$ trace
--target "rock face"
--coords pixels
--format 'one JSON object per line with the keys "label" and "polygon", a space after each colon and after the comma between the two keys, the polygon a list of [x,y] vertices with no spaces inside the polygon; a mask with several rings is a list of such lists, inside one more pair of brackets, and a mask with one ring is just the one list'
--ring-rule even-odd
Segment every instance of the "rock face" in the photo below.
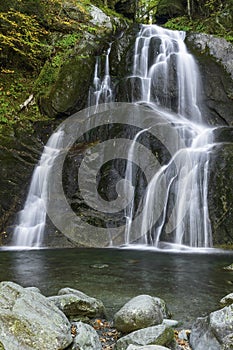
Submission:
{"label": "rock face", "polygon": [[5,350],[39,350],[43,349],[52,350],[59,350],[64,349],[71,344],[72,340],[70,329],[70,323],[63,313],[45,297],[39,293],[24,288],[12,282],[0,282],[0,341],[3,345]]}
{"label": "rock face", "polygon": [[202,80],[203,90],[201,93],[202,97],[202,111],[205,119],[211,124],[233,125],[233,66],[233,45],[223,39],[212,37],[214,36],[203,34],[188,34],[186,42],[190,50],[191,50],[198,62]]}
{"label": "rock face", "polygon": [[[115,38],[116,32],[119,32],[126,27],[126,22],[115,17],[106,15],[103,11],[94,5],[90,5],[88,11],[88,15],[86,19],[86,27],[93,29],[84,31],[80,33],[81,37],[77,38],[64,52],[57,53],[51,62],[46,62],[41,72],[36,84],[42,89],[39,98],[39,105],[42,113],[50,117],[68,116],[81,109],[87,106],[89,90],[93,80],[94,71],[95,67],[96,57],[103,55],[103,61],[105,58],[105,54],[110,42]],[[69,41],[68,34],[61,32],[50,39],[57,42],[58,47],[62,41]],[[78,22],[78,20],[74,14],[79,12],[78,6],[70,5],[66,3],[66,12],[72,12],[72,17]],[[46,83],[46,89],[43,87],[45,81]],[[92,32],[96,33],[93,36]],[[73,39],[75,34],[73,33]],[[98,72],[100,75],[102,72]]]}
{"label": "rock face", "polygon": [[155,326],[142,329],[138,330],[127,335],[119,339],[116,344],[116,350],[126,350],[129,345],[137,345],[141,346],[150,345],[169,345],[173,341],[174,335],[173,329],[165,326],[163,325],[157,325],[159,326]]}
{"label": "rock face", "polygon": [[[232,225],[233,211],[233,196],[232,187],[233,189],[232,177],[228,175],[233,173],[233,144],[228,142],[217,144],[210,156],[209,188],[209,212],[212,225],[212,230],[214,242],[215,245],[223,245],[230,246],[233,241],[233,229]],[[227,136],[225,134],[225,140],[227,140]]]}
{"label": "rock face", "polygon": [[160,302],[159,298],[154,298],[148,295],[140,295],[130,300],[128,303],[127,303],[115,314],[114,319],[114,323],[116,328],[124,333],[128,333],[132,331],[158,324],[162,323],[163,319],[163,313]]}
{"label": "rock face", "polygon": [[96,299],[88,296],[85,294],[77,290],[69,288],[64,288],[59,291],[57,296],[54,296],[47,298],[52,302],[68,317],[73,318],[76,316],[83,317],[83,316],[90,317],[105,317],[105,309],[102,301]]}
{"label": "rock face", "polygon": [[202,349],[211,350],[216,350],[231,349],[233,346],[233,330],[232,332],[233,324],[233,306],[231,305],[229,306],[211,313],[209,316],[202,318],[198,318],[192,327],[190,341],[192,347],[196,350],[204,350]]}

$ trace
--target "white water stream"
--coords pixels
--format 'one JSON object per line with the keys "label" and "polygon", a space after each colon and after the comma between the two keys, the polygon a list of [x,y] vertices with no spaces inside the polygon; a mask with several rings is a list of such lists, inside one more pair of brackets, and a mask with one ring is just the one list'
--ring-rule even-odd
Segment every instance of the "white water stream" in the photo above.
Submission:
{"label": "white water stream", "polygon": [[111,85],[111,79],[109,69],[109,57],[111,50],[111,43],[106,53],[105,60],[104,75],[102,79],[101,78],[101,65],[100,58],[98,55],[96,58],[95,68],[94,72],[93,87],[89,90],[88,105],[89,106],[96,106],[96,110],[100,103],[109,103],[113,101],[113,93]]}
{"label": "white water stream", "polygon": [[62,146],[63,131],[59,130],[57,132],[53,133],[43,151],[40,161],[34,170],[28,194],[23,210],[18,213],[18,220],[19,224],[15,228],[13,236],[13,243],[15,246],[26,247],[38,247],[42,244],[44,236],[44,232],[46,221],[46,203],[44,199],[46,196],[49,176],[51,167],[55,159],[59,153]]}

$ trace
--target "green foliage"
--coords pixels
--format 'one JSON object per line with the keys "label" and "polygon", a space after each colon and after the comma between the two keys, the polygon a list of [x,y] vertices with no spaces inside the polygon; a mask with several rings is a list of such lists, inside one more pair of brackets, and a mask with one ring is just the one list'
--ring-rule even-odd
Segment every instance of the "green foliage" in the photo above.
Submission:
{"label": "green foliage", "polygon": [[16,71],[3,69],[0,73],[0,133],[1,131],[1,125],[13,126],[14,124],[22,125],[25,127],[29,127],[31,123],[39,118],[42,119],[46,119],[40,115],[37,105],[34,103],[30,105],[21,112],[20,104],[24,102],[29,96],[32,91],[35,77],[31,74],[25,75],[19,69],[15,70]]}
{"label": "green foliage", "polygon": [[60,40],[56,42],[56,46],[61,48],[62,49],[68,49],[74,46],[80,38],[81,37],[79,33],[71,33],[73,34],[64,35],[61,40]]}
{"label": "green foliage", "polygon": [[11,61],[14,57],[16,55],[23,59],[29,66],[35,67],[38,63],[38,58],[43,56],[43,51],[44,45],[41,41],[41,39],[46,33],[45,29],[42,28],[34,17],[26,15],[20,12],[10,10],[9,12],[0,12],[0,24],[1,28],[0,39],[1,50],[4,58],[3,65],[7,61]]}
{"label": "green foliage", "polygon": [[167,21],[165,25],[168,28],[172,29],[189,31],[202,32],[215,35],[224,37],[227,41],[232,41],[233,37],[233,1],[230,0],[223,2],[219,0],[202,0],[193,2],[192,13],[191,19],[186,13],[186,15],[173,18]]}

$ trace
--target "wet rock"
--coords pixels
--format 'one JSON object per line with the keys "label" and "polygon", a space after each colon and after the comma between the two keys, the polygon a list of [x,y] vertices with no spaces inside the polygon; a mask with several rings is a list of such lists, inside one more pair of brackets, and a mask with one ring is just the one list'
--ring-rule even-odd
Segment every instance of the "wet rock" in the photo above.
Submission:
{"label": "wet rock", "polygon": [[101,350],[102,346],[97,333],[91,326],[82,322],[76,322],[72,323],[72,326],[75,327],[76,332],[76,336],[74,337],[73,344],[66,350]]}
{"label": "wet rock", "polygon": [[186,41],[188,46],[198,61],[203,86],[203,90],[199,92],[203,99],[200,101],[202,113],[204,117],[210,124],[227,125],[233,125],[233,105],[232,101],[233,93],[233,45],[222,38],[216,38],[212,35],[196,33],[187,34],[187,39]]}
{"label": "wet rock", "polygon": [[233,181],[231,176],[228,175],[233,173],[233,143],[223,143],[219,145],[218,143],[210,155],[209,174],[209,191],[208,196],[209,212],[212,228],[213,242],[215,246],[227,246],[233,243],[233,228],[232,224],[233,212],[233,194],[232,190],[233,186]]}
{"label": "wet rock", "polygon": [[221,307],[222,306],[228,306],[232,304],[233,304],[233,293],[231,293],[227,295],[220,300]]}
{"label": "wet rock", "polygon": [[57,296],[54,296],[47,298],[51,301],[61,310],[65,313],[64,314],[70,318],[82,317],[86,316],[87,317],[100,317],[105,316],[105,309],[103,304],[100,300],[90,297],[82,292],[74,289],[68,288],[64,288],[59,291]]}
{"label": "wet rock", "polygon": [[24,288],[12,282],[0,282],[0,341],[3,345],[5,350],[39,350],[43,349],[50,350],[59,350],[64,349],[71,344],[72,340],[70,329],[70,323],[64,314],[44,296],[39,293]]}
{"label": "wet rock", "polygon": [[223,267],[223,269],[229,271],[233,271],[233,264],[231,264],[225,267]]}
{"label": "wet rock", "polygon": [[188,40],[192,42],[198,50],[204,52],[208,52],[210,56],[214,57],[215,59],[223,65],[226,70],[231,76],[233,79],[233,44],[228,41],[227,41],[223,38],[218,38],[212,35],[200,33],[194,33],[196,34],[191,34],[188,36]]}
{"label": "wet rock", "polygon": [[233,305],[229,306],[211,313],[209,316],[202,318],[198,318],[194,324],[191,330],[190,343],[192,347],[196,350],[220,350],[231,349],[233,346]]}
{"label": "wet rock", "polygon": [[119,339],[116,344],[116,350],[126,350],[129,345],[136,345],[140,346],[151,345],[162,345],[166,346],[168,345],[173,341],[174,335],[173,329],[169,327],[167,327],[163,325],[157,325],[159,326],[154,326],[138,330],[127,335]]}
{"label": "wet rock", "polygon": [[163,311],[165,314],[165,310],[161,306],[162,303],[159,298],[154,298],[148,295],[140,295],[132,299],[121,308],[114,316],[114,323],[116,328],[124,333],[128,333],[135,330],[148,327],[153,325],[157,325],[163,322]]}

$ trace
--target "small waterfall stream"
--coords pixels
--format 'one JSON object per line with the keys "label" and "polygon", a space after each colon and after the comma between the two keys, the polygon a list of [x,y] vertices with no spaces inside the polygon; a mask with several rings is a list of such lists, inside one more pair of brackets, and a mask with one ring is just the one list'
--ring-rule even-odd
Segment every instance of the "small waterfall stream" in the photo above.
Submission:
{"label": "small waterfall stream", "polygon": [[[50,170],[55,160],[63,146],[63,131],[59,128],[58,131],[52,134],[44,148],[39,164],[35,167],[26,201],[23,209],[18,214],[18,223],[13,232],[13,245],[21,247],[40,247],[43,242],[47,215],[46,214],[46,196],[48,183],[48,179],[50,175]],[[101,73],[100,57],[96,57],[96,61],[94,73],[93,88],[89,93],[88,100],[88,105],[97,107],[101,103],[105,103],[112,102],[113,98],[113,94],[111,86],[111,80],[109,72],[109,55],[111,51],[111,44],[110,44],[105,57],[105,66],[103,80],[99,77]]]}
{"label": "small waterfall stream", "polygon": [[45,147],[40,160],[39,163],[34,170],[28,194],[23,210],[18,213],[18,224],[15,229],[13,235],[13,242],[15,246],[26,247],[40,247],[43,241],[46,221],[46,204],[44,200],[46,197],[48,182],[51,167],[55,159],[59,153],[62,145],[63,133],[62,129],[57,131],[58,132],[53,133]]}
{"label": "small waterfall stream", "polygon": [[[209,153],[213,144],[212,135],[212,129],[204,125],[199,107],[198,94],[200,84],[198,70],[192,55],[187,52],[184,42],[185,36],[184,32],[171,31],[154,25],[143,25],[136,39],[135,45],[132,74],[127,78],[132,80],[132,87],[139,83],[140,89],[132,89],[132,102],[146,104],[153,110],[163,110],[164,118],[176,128],[182,140],[181,145],[168,162],[160,168],[149,183],[140,205],[144,207],[144,215],[141,225],[138,229],[141,233],[137,242],[160,247],[164,235],[169,237],[169,241],[178,245],[187,245],[193,247],[208,247],[212,246],[211,229],[208,210],[208,175]],[[48,184],[47,180],[50,175],[50,168],[62,147],[62,138],[63,132],[60,130],[51,136],[38,165],[35,169],[24,209],[19,214],[19,223],[14,230],[13,244],[17,246],[40,246],[42,242],[46,220],[46,204],[42,198],[46,198],[46,193]],[[109,56],[111,49],[110,45],[105,57],[104,76],[101,80],[100,65],[100,58],[96,58],[93,86],[89,93],[88,104],[97,108],[100,103],[114,101],[109,70]],[[125,177],[128,183],[133,183],[134,172],[132,164],[136,156],[135,147],[139,137],[149,129],[145,129],[137,132],[129,149]],[[125,244],[135,243],[131,234],[132,222],[136,211],[133,198],[131,202],[126,208],[124,214],[126,218],[125,233]],[[160,218],[151,228],[154,216]],[[166,191],[160,193],[164,184],[166,178]],[[163,202],[163,208],[157,205],[158,201]],[[174,171],[174,161],[176,165],[176,171]]]}
{"label": "small waterfall stream", "polygon": [[111,85],[111,79],[109,69],[109,57],[111,50],[111,44],[110,44],[105,57],[105,64],[104,75],[102,79],[101,78],[101,66],[100,57],[98,56],[96,57],[96,61],[95,65],[93,83],[93,87],[90,88],[89,93],[88,102],[88,106],[96,106],[96,109],[100,103],[108,103],[113,101],[113,91]]}

